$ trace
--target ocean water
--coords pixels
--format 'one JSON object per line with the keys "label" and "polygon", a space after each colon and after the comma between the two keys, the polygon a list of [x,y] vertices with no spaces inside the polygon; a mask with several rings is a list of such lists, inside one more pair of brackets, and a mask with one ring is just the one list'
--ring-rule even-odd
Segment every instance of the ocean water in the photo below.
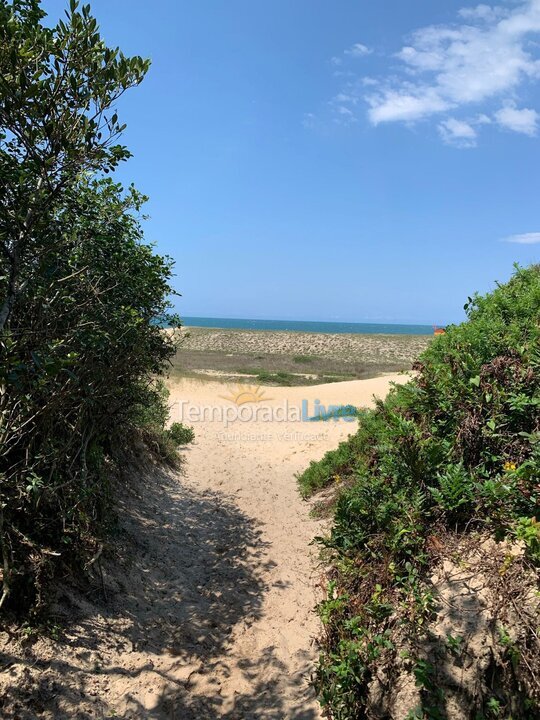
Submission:
{"label": "ocean water", "polygon": [[328,333],[383,334],[416,335],[433,335],[433,326],[427,325],[418,325],[371,323],[354,323],[332,322],[268,320],[217,318],[189,317],[182,317],[184,326],[197,327],[222,328],[279,331],[291,331],[317,333]]}

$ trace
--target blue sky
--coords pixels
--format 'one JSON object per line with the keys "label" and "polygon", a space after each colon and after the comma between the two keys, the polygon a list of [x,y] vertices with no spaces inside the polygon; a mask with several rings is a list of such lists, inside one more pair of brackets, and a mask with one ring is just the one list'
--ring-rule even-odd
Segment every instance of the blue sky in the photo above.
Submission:
{"label": "blue sky", "polygon": [[[150,196],[147,238],[176,260],[178,309],[184,315],[286,319],[444,323],[460,320],[466,296],[508,278],[516,261],[523,265],[540,260],[540,151],[538,135],[540,104],[540,0],[479,5],[445,0],[293,0],[95,0],[91,4],[107,43],[153,59],[147,80],[122,100],[119,117],[129,125],[124,139],[134,155],[119,174]],[[47,0],[42,5],[52,16],[60,15],[66,2]]]}

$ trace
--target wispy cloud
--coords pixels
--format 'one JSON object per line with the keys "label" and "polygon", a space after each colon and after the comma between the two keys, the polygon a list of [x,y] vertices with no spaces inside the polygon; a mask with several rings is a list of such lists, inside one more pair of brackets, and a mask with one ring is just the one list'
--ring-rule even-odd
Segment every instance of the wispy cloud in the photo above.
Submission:
{"label": "wispy cloud", "polygon": [[353,46],[343,52],[346,55],[355,58],[362,57],[371,54],[372,50],[365,45],[361,43],[357,43],[353,45]]}
{"label": "wispy cloud", "polygon": [[334,120],[335,123],[345,125],[350,125],[358,121],[354,114],[353,111],[346,107],[339,104],[335,109]]}
{"label": "wispy cloud", "polygon": [[486,4],[480,4],[475,7],[462,8],[457,12],[461,17],[468,20],[474,20],[493,21],[504,15],[504,10],[500,7],[492,7]]}
{"label": "wispy cloud", "polygon": [[505,242],[519,244],[529,245],[534,244],[540,244],[540,232],[532,232],[530,233],[518,234],[507,237],[502,240]]}
{"label": "wispy cloud", "polygon": [[339,66],[343,65],[345,59],[350,58],[360,58],[369,55],[374,51],[362,43],[355,43],[350,47],[343,51],[342,55],[335,56],[331,58],[330,62],[335,66]]}
{"label": "wispy cloud", "polygon": [[469,122],[458,120],[454,118],[450,118],[441,122],[438,127],[440,135],[447,144],[454,145],[458,147],[475,147],[477,139],[477,131]]}
{"label": "wispy cloud", "polygon": [[[473,147],[477,142],[481,125],[491,124],[497,128],[530,136],[537,135],[540,117],[536,109],[519,105],[519,92],[529,84],[540,80],[540,42],[540,13],[540,0],[507,0],[495,5],[482,4],[460,9],[453,24],[428,26],[415,30],[398,52],[391,55],[389,72],[378,77],[371,72],[366,85],[358,72],[343,81],[342,94],[353,97],[365,107],[369,122],[374,126],[394,122],[410,124],[435,118],[439,133],[444,142],[462,147]],[[342,65],[347,58],[369,55],[370,49],[359,43],[333,59],[334,64]]]}

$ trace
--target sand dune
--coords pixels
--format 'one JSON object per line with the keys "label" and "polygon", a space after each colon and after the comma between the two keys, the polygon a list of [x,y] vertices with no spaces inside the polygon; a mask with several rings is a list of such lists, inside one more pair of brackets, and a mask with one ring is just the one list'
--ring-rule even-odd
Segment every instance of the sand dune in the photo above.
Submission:
{"label": "sand dune", "polygon": [[243,352],[300,355],[304,354],[338,358],[361,358],[365,361],[400,361],[411,364],[428,345],[433,336],[420,335],[342,334],[299,332],[196,328],[183,328],[182,333],[184,337],[182,344],[182,351],[196,350],[238,354]]}

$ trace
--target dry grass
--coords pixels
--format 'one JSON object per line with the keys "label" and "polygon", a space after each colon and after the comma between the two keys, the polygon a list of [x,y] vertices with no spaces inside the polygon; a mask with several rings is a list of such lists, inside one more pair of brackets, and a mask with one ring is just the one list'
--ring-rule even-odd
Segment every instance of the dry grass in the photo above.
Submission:
{"label": "dry grass", "polygon": [[181,347],[173,363],[172,374],[182,376],[219,377],[241,381],[268,384],[298,385],[375,377],[381,374],[401,371],[410,369],[414,361],[430,342],[430,336],[333,334],[198,328],[186,328],[183,332]]}

